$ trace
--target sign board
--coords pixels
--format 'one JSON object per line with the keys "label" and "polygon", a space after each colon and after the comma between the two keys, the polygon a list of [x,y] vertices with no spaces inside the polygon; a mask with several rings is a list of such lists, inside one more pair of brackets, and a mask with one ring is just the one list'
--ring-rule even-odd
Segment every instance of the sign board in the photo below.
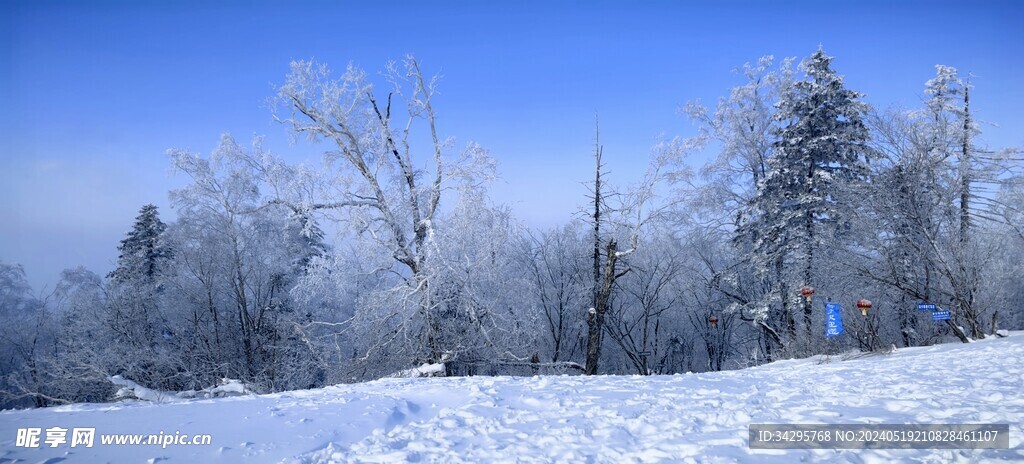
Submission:
{"label": "sign board", "polygon": [[841,314],[841,305],[836,303],[828,303],[826,306],[826,336],[830,338],[837,336],[843,333],[843,328]]}
{"label": "sign board", "polygon": [[921,303],[917,304],[917,310],[928,311],[935,311],[937,308],[935,304]]}
{"label": "sign board", "polygon": [[949,311],[936,311],[932,313],[933,320],[937,321],[948,320],[952,317],[949,316],[951,316]]}

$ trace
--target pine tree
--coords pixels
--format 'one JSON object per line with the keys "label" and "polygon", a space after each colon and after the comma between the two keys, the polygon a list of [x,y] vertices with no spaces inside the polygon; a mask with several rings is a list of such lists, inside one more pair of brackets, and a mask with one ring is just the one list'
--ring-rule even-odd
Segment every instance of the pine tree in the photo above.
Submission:
{"label": "pine tree", "polygon": [[310,263],[314,258],[326,256],[330,248],[325,241],[325,235],[315,219],[310,212],[302,210],[291,211],[287,219],[283,238],[289,243],[289,251],[293,256],[290,263],[293,272],[297,277],[306,274]]}
{"label": "pine tree", "polygon": [[142,207],[131,230],[121,242],[118,248],[120,253],[117,268],[106,276],[117,283],[124,283],[138,279],[152,283],[160,273],[162,264],[171,257],[171,250],[163,242],[162,235],[167,226],[159,218],[157,207],[150,203]]}
{"label": "pine tree", "polygon": [[[859,101],[862,94],[845,88],[843,80],[831,67],[832,58],[820,49],[800,65],[808,79],[796,83],[781,97],[775,117],[782,123],[777,131],[774,156],[768,160],[769,169],[752,203],[752,221],[740,228],[740,233],[751,234],[755,239],[754,263],[764,274],[775,273],[786,332],[793,339],[796,335],[796,325],[791,302],[797,287],[814,284],[815,255],[823,248],[823,244],[842,236],[848,229],[854,206],[843,195],[851,184],[864,179],[867,173],[868,130],[863,121],[866,105]],[[803,305],[803,321],[809,337],[811,332],[812,305],[806,300]]]}

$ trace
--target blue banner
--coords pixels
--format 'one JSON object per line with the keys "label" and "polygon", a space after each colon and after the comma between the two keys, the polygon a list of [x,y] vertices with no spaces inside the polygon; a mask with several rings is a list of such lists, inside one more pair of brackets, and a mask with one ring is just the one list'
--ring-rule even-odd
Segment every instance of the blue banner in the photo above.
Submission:
{"label": "blue banner", "polygon": [[826,306],[826,337],[834,337],[843,333],[843,327],[841,315],[841,305],[836,303],[828,303]]}
{"label": "blue banner", "polygon": [[933,320],[937,321],[948,320],[952,317],[949,311],[936,311],[932,313]]}
{"label": "blue banner", "polygon": [[935,311],[937,308],[935,304],[921,303],[917,304],[917,309],[919,310],[926,311],[924,310],[931,311]]}

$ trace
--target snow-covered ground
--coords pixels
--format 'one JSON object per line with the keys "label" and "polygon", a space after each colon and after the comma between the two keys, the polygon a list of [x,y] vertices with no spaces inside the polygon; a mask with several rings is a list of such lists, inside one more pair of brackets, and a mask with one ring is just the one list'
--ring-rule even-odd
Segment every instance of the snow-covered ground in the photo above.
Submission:
{"label": "snow-covered ground", "polygon": [[[673,376],[385,379],[368,383],[267,395],[156,404],[141,402],[81,405],[0,413],[0,461],[65,462],[349,462],[782,462],[1024,462],[1024,332],[1003,339],[900,350],[893,354],[824,362],[820,358],[780,362],[743,371]],[[750,450],[746,444],[750,423],[1010,423],[1010,450]],[[103,445],[98,442],[101,434],[210,434],[211,446]],[[46,445],[45,428],[95,427],[97,440],[92,448]],[[18,428],[43,428],[39,448],[15,447]]]}

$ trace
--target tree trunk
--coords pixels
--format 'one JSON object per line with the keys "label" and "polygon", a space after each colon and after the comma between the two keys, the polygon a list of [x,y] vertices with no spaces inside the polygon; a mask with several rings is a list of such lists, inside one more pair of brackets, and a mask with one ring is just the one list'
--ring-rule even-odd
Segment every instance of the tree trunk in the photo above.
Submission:
{"label": "tree trunk", "polygon": [[[601,191],[601,168],[602,148],[599,141],[599,126],[595,117],[595,145],[594,149],[595,163],[595,169],[593,224],[593,278],[592,305],[587,314],[588,334],[588,340],[585,375],[594,375],[597,371],[605,312],[607,301],[602,302],[601,261],[601,240],[600,229],[602,196]],[[611,250],[615,247],[614,239],[608,244]],[[611,253],[608,260],[612,259]]]}
{"label": "tree trunk", "polygon": [[946,322],[953,332],[961,342],[966,343],[970,343],[970,340],[964,333],[951,319],[947,319]]}
{"label": "tree trunk", "polygon": [[969,239],[970,217],[970,207],[969,203],[970,195],[971,178],[970,173],[971,164],[970,153],[970,132],[971,120],[969,112],[969,86],[964,86],[964,115],[962,139],[962,149],[959,162],[960,166],[961,185],[960,206],[960,243],[962,250],[966,255]]}
{"label": "tree trunk", "polygon": [[785,334],[791,341],[795,336],[796,332],[795,321],[792,310],[789,303],[789,289],[785,282],[783,257],[779,256],[775,264],[776,268],[775,270],[781,307],[782,317],[780,324],[784,324],[785,330]]}
{"label": "tree trunk", "polygon": [[[814,261],[814,213],[808,210],[805,214],[805,243],[807,256],[803,272],[804,286],[811,286]],[[809,345],[812,339],[812,315],[813,311],[810,298],[804,298],[803,305],[803,316],[805,328],[806,343]],[[811,185],[813,181],[813,171],[809,172],[808,185]],[[808,194],[812,193],[808,187]]]}
{"label": "tree trunk", "polygon": [[589,310],[587,319],[588,327],[588,339],[587,356],[585,370],[585,375],[593,375],[597,373],[600,355],[605,315],[610,304],[611,291],[617,278],[615,267],[618,259],[616,242],[613,238],[607,243],[603,278],[596,294],[595,306]]}
{"label": "tree trunk", "polygon": [[972,163],[970,151],[971,125],[971,117],[969,111],[969,84],[964,86],[964,117],[962,131],[962,148],[959,161],[961,181],[960,210],[960,228],[959,239],[960,243],[961,277],[963,281],[963,294],[960,298],[960,314],[966,318],[971,331],[971,336],[978,339],[983,337],[981,326],[980,316],[975,305],[975,290],[977,283],[975,268],[968,259],[970,252],[970,223],[971,167]]}

